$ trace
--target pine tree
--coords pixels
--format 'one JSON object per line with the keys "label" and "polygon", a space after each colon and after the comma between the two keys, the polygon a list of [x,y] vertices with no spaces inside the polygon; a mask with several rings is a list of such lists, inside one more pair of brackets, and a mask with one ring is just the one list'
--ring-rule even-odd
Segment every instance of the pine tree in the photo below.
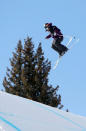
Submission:
{"label": "pine tree", "polygon": [[16,50],[15,48],[16,52],[15,54],[13,51],[13,57],[14,58],[10,59],[11,69],[7,68],[7,74],[6,72],[7,78],[5,76],[3,83],[4,86],[6,91],[7,92],[18,95],[22,96],[22,92],[19,90],[22,90],[22,82],[21,78],[22,68],[22,46],[21,41],[19,41]]}
{"label": "pine tree", "polygon": [[48,77],[51,67],[51,62],[47,60],[45,60],[43,50],[42,52],[42,47],[40,42],[39,45],[35,53],[34,50],[34,46],[32,42],[32,39],[28,37],[24,42],[24,49],[22,46],[21,41],[19,41],[17,46],[16,51],[17,52],[13,53],[13,57],[14,58],[10,59],[11,67],[12,67],[11,69],[7,68],[7,73],[5,74],[8,76],[4,78],[3,83],[4,86],[6,91],[7,92],[24,97],[30,99],[43,103],[47,105],[54,106],[52,107],[57,107],[61,109],[64,106],[62,105],[61,104],[61,96],[56,94],[59,88],[59,86],[58,85],[55,89],[52,85],[48,85],[49,79],[48,81]]}

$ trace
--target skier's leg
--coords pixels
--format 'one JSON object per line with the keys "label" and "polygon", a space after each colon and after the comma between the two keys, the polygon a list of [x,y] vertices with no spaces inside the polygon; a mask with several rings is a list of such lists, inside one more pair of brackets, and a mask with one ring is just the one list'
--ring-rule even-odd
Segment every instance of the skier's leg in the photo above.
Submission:
{"label": "skier's leg", "polygon": [[59,48],[63,51],[61,52],[65,52],[69,49],[67,47],[61,44],[59,44]]}
{"label": "skier's leg", "polygon": [[59,53],[59,56],[62,52],[59,47],[59,44],[57,44],[57,40],[55,39],[54,39],[52,44],[52,48]]}
{"label": "skier's leg", "polygon": [[68,48],[60,43],[63,41],[63,37],[59,37],[61,38],[57,38],[54,43],[56,47],[56,48],[61,56],[62,55],[68,50]]}

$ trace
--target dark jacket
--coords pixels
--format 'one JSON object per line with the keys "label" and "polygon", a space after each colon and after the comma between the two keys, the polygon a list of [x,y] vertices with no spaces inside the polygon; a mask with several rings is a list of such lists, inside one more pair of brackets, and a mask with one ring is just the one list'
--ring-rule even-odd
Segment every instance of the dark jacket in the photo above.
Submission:
{"label": "dark jacket", "polygon": [[50,38],[51,37],[55,39],[58,38],[63,38],[63,34],[61,33],[60,29],[55,26],[51,26],[47,29],[49,30],[47,31],[51,33],[47,36],[46,35],[46,39]]}

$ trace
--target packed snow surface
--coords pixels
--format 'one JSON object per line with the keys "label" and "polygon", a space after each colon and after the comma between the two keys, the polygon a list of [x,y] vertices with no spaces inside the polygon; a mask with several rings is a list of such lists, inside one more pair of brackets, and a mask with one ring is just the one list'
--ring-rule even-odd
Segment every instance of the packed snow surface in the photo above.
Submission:
{"label": "packed snow surface", "polygon": [[0,131],[86,131],[86,117],[84,117],[67,112],[60,110],[56,108],[51,107],[37,102],[30,100],[17,96],[13,95],[0,91]]}

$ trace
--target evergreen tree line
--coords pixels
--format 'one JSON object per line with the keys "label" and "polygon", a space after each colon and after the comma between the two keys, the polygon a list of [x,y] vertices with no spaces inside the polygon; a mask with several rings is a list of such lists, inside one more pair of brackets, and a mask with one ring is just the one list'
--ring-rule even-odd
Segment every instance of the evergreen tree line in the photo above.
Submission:
{"label": "evergreen tree line", "polygon": [[51,63],[48,59],[46,60],[45,61],[43,50],[42,52],[42,47],[40,42],[36,51],[34,51],[34,45],[32,41],[32,38],[27,37],[24,41],[24,47],[22,44],[21,40],[19,40],[16,48],[11,59],[10,58],[10,63],[11,67],[9,69],[7,66],[7,70],[5,78],[4,76],[3,85],[4,87],[6,92],[16,95],[42,103],[48,105],[55,107],[58,107],[60,110],[63,106],[61,103],[61,95],[57,94],[59,88],[58,84],[57,87],[53,87],[53,86],[48,84],[49,80],[48,81],[48,77],[51,67]]}

